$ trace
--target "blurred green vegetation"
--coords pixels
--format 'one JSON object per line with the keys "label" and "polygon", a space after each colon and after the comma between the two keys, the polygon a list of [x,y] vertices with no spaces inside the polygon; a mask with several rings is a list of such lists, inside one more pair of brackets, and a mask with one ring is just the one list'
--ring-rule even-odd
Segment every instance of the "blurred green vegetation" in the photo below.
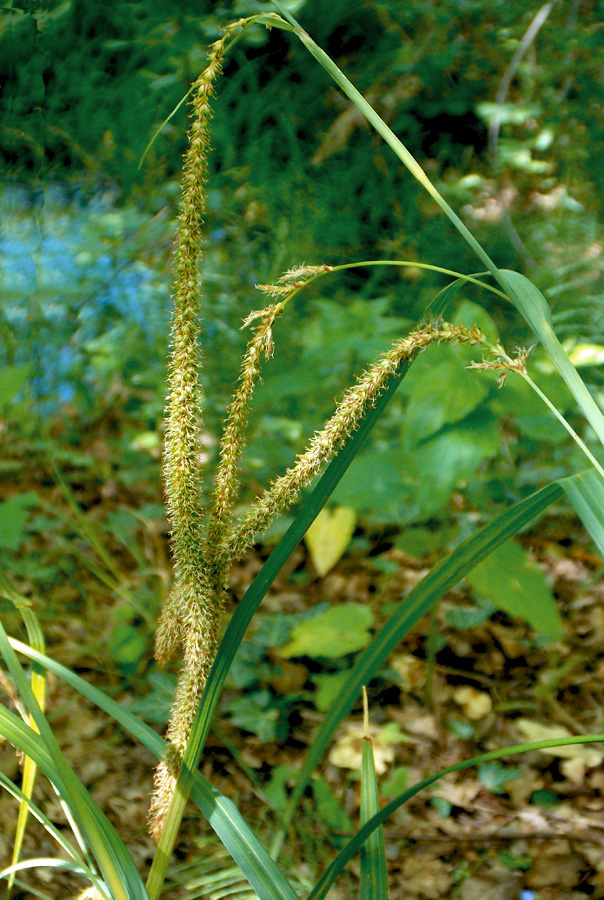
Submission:
{"label": "blurred green vegetation", "polygon": [[[158,482],[172,239],[186,123],[184,106],[166,123],[139,170],[142,152],[204,65],[206,45],[226,22],[273,5],[259,2],[114,2],[17,0],[0,18],[0,76],[3,81],[0,137],[3,305],[0,311],[0,358],[5,378],[20,386],[5,403],[5,440],[25,440],[42,453],[84,450],[101,422],[119,483]],[[375,106],[500,265],[525,270],[550,298],[559,335],[566,340],[600,344],[603,320],[602,129],[601,51],[604,39],[598,2],[555,2],[503,91],[506,71],[539,9],[516,1],[296,0],[287,6]],[[300,44],[279,30],[249,30],[228,56],[215,107],[205,266],[205,378],[209,458],[246,338],[238,327],[249,310],[263,305],[253,284],[270,281],[295,264],[405,258],[463,271],[476,269],[470,252],[379,138],[370,131]],[[369,518],[400,524],[454,520],[460,512],[502,504],[571,466],[573,452],[563,431],[513,379],[502,391],[484,374],[464,372],[468,351],[441,348],[422,355],[368,448],[335,496]],[[361,369],[413,324],[446,279],[417,269],[362,268],[326,278],[295,300],[275,329],[276,351],[257,396],[243,479],[252,491],[286,463],[331,411],[335,399]],[[478,322],[511,349],[528,335],[514,312],[477,294],[463,289],[454,315],[458,321]],[[532,369],[567,411],[570,401],[537,350]],[[584,370],[596,393],[603,389],[599,368]]]}

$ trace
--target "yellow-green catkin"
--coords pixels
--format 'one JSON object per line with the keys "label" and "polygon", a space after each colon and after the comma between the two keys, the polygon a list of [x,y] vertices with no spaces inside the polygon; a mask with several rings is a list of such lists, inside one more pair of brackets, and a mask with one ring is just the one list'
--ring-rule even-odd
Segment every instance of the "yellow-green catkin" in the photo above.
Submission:
{"label": "yellow-green catkin", "polygon": [[260,362],[263,355],[267,360],[273,355],[274,347],[272,336],[272,328],[276,319],[283,311],[283,304],[277,304],[253,312],[245,319],[243,328],[260,319],[255,327],[242,361],[239,383],[228,411],[220,447],[220,461],[216,475],[212,509],[208,529],[206,560],[212,584],[218,595],[222,596],[226,588],[227,569],[219,561],[219,549],[221,540],[229,528],[232,509],[239,490],[238,470],[245,439],[245,430],[248,422],[252,396],[260,371]]}
{"label": "yellow-green catkin", "polygon": [[473,329],[443,323],[439,325],[426,325],[398,342],[376,363],[359,378],[357,384],[346,391],[334,414],[321,431],[316,433],[305,452],[299,455],[293,467],[272,483],[268,490],[255,501],[237,529],[224,538],[220,550],[221,564],[225,566],[240,555],[253,544],[256,535],[266,529],[272,520],[294,501],[303,487],[311,482],[319,472],[322,465],[333,457],[349,435],[357,428],[368,407],[373,406],[379,396],[386,388],[389,378],[394,375],[403,362],[411,362],[416,353],[433,343],[444,342],[477,344],[485,340],[479,329]]}
{"label": "yellow-green catkin", "polygon": [[164,472],[167,511],[170,522],[175,576],[175,584],[162,612],[156,636],[156,656],[161,663],[170,658],[179,642],[183,646],[184,661],[167,734],[168,757],[158,767],[150,814],[151,832],[158,837],[171,797],[176,771],[188,738],[192,722],[216,649],[220,616],[202,557],[203,507],[201,457],[201,395],[199,381],[200,352],[198,347],[200,286],[199,268],[206,189],[209,144],[208,127],[213,83],[220,71],[227,33],[210,47],[208,65],[195,83],[192,94],[192,122],[188,134],[189,144],[185,160],[174,269],[173,306],[164,452]]}

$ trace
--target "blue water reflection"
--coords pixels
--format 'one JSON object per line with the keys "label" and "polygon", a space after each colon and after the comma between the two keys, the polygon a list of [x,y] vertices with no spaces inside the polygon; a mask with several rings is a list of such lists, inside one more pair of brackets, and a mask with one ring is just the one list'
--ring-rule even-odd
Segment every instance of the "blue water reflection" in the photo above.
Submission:
{"label": "blue water reflection", "polygon": [[32,395],[41,413],[50,413],[77,396],[91,401],[108,390],[115,372],[129,372],[133,385],[144,383],[144,371],[157,366],[164,354],[169,304],[169,274],[144,255],[149,217],[134,209],[115,209],[113,196],[107,190],[87,199],[83,194],[60,185],[45,187],[43,194],[19,185],[6,187],[0,196],[0,277],[3,299],[0,309],[0,366],[29,362],[33,365]]}

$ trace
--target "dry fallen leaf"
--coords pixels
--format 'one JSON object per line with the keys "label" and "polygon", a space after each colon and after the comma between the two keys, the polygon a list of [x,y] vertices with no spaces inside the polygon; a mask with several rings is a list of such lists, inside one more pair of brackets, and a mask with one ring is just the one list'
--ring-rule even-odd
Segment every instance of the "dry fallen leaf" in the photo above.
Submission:
{"label": "dry fallen leaf", "polygon": [[[523,736],[529,742],[571,737],[571,733],[562,725],[545,725],[539,722],[521,717],[515,724]],[[574,744],[567,746],[562,746],[545,749],[541,751],[553,756],[578,761],[588,768],[598,766],[604,758],[604,753],[582,744]]]}
{"label": "dry fallen leaf", "polygon": [[483,718],[491,712],[492,706],[492,702],[490,696],[486,693],[470,686],[461,686],[454,691],[453,696],[454,701],[461,706],[466,716],[472,720],[477,720]]}
{"label": "dry fallen leaf", "polygon": [[[341,768],[360,769],[362,758],[362,745],[364,734],[364,727],[362,723],[346,723],[343,735],[336,741],[329,754],[329,762]],[[393,762],[395,757],[393,743],[405,740],[405,736],[401,734],[393,734],[394,723],[390,723],[381,729],[370,726],[369,733],[372,740],[375,769],[377,774],[385,774],[388,764]]]}
{"label": "dry fallen leaf", "polygon": [[304,539],[309,551],[314,567],[321,578],[329,572],[342,556],[352,537],[356,524],[356,513],[352,508],[344,507],[337,507],[331,511],[323,509],[307,531]]}

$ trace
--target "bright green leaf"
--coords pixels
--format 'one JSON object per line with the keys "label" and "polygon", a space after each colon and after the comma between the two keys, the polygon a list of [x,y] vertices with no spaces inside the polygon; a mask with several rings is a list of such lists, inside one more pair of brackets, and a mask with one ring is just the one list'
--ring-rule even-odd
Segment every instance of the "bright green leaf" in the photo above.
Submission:
{"label": "bright green leaf", "polygon": [[18,365],[5,367],[0,370],[0,410],[2,410],[22,389],[31,373],[32,366],[28,363]]}
{"label": "bright green leaf", "polygon": [[483,763],[478,769],[478,776],[483,785],[494,794],[504,794],[507,783],[518,778],[523,774],[521,770],[508,768],[496,761]]}
{"label": "bright green leaf", "polygon": [[384,781],[381,786],[381,792],[384,797],[394,797],[406,790],[409,780],[407,767],[401,766],[394,769],[389,778]]}
{"label": "bright green leaf", "polygon": [[352,821],[343,809],[340,803],[331,790],[325,779],[320,776],[316,776],[312,781],[313,793],[315,801],[317,815],[325,824],[329,828],[335,831],[352,832],[354,828]]}
{"label": "bright green leaf", "polygon": [[442,818],[448,818],[452,809],[452,803],[448,800],[439,796],[433,796],[430,801],[430,805],[435,809]]}
{"label": "bright green leaf", "polygon": [[314,706],[321,711],[326,711],[330,708],[342,689],[348,677],[348,672],[345,670],[335,673],[316,675],[313,680],[316,687],[316,691],[313,698]]}
{"label": "bright green leaf", "polygon": [[285,657],[302,656],[336,658],[359,650],[367,646],[371,639],[370,629],[375,617],[370,609],[360,604],[350,603],[341,605],[329,609],[297,624],[292,631],[292,640],[278,651]]}
{"label": "bright green leaf", "polygon": [[448,424],[462,420],[484,400],[490,387],[485,379],[477,378],[475,373],[466,368],[468,359],[453,346],[433,346],[427,348],[415,361],[400,388],[403,393],[410,395],[410,402],[405,416],[404,427],[405,439],[410,447],[416,446]]}
{"label": "bright green leaf", "polygon": [[0,504],[0,549],[18,550],[23,540],[28,509],[39,502],[37,495],[33,493],[18,494]]}
{"label": "bright green leaf", "polygon": [[524,619],[537,630],[545,633],[556,640],[561,635],[561,619],[542,570],[534,564],[521,546],[513,541],[508,541],[475,567],[466,577],[477,594],[488,599],[499,608],[512,615]]}
{"label": "bright green leaf", "polygon": [[421,516],[426,518],[438,512],[448,502],[455,487],[458,483],[470,477],[484,460],[497,454],[500,443],[500,434],[497,420],[487,412],[477,412],[459,424],[445,431],[423,444],[414,452],[413,459],[419,480],[418,497]]}

